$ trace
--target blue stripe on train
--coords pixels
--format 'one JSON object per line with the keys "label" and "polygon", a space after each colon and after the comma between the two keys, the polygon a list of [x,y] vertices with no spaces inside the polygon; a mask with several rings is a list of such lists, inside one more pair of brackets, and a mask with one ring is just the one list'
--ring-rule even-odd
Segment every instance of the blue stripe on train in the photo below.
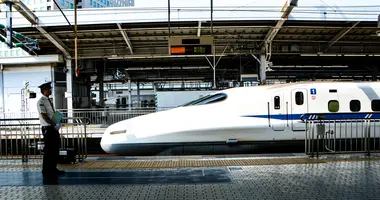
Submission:
{"label": "blue stripe on train", "polygon": [[[300,120],[301,118],[305,120],[310,119],[323,119],[327,120],[340,119],[380,119],[380,113],[334,113],[328,114],[324,113],[322,114],[314,113],[312,114],[287,114],[289,115],[283,114],[273,114],[269,115],[270,119],[285,120]],[[268,118],[268,115],[246,115],[241,117],[249,117],[264,118]]]}

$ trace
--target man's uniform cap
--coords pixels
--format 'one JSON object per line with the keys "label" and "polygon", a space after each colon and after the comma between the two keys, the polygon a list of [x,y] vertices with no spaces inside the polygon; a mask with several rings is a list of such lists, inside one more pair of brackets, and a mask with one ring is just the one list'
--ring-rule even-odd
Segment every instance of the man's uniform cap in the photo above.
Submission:
{"label": "man's uniform cap", "polygon": [[46,82],[48,83],[41,84],[39,87],[39,88],[44,89],[48,89],[53,88],[51,86],[51,82]]}

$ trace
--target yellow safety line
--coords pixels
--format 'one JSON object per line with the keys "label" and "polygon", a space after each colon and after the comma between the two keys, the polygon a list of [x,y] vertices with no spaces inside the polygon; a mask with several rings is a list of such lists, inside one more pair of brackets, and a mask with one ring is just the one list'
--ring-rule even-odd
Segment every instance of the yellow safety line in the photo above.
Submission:
{"label": "yellow safety line", "polygon": [[[379,161],[380,158],[365,158],[341,160],[325,160],[306,158],[267,158],[263,159],[234,159],[226,160],[222,159],[216,160],[183,160],[161,161],[129,161],[86,161],[81,163],[71,164],[59,164],[59,168],[78,169],[127,169],[150,168],[170,168],[193,167],[211,167],[234,166],[276,165],[299,164],[313,164],[333,162],[337,162],[370,161]],[[30,164],[26,163],[22,164],[8,164],[4,163],[4,165],[0,165],[0,168],[40,168],[42,164]]]}
{"label": "yellow safety line", "polygon": [[380,158],[356,158],[352,159],[344,159],[328,160],[324,160],[327,162],[348,162],[363,161],[379,161],[380,159]]}
{"label": "yellow safety line", "polygon": [[[240,159],[222,160],[224,159],[216,160],[185,160],[163,161],[86,161],[82,163],[72,164],[60,164],[59,167],[64,168],[94,169],[105,169],[136,168],[166,168],[189,167],[206,167],[229,166],[240,166],[263,165],[273,165],[296,164],[304,164],[325,163],[325,161],[306,158],[281,158],[277,159]],[[0,168],[13,167],[24,167],[21,165],[0,165]],[[40,165],[26,165],[30,168],[36,167],[40,167]]]}

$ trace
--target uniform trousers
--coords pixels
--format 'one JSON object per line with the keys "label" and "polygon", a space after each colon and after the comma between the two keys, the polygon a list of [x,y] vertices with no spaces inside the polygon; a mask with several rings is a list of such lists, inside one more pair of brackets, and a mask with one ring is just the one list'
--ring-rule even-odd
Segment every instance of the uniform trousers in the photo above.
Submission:
{"label": "uniform trousers", "polygon": [[52,126],[44,126],[42,127],[42,131],[44,138],[44,150],[43,161],[42,172],[45,173],[52,173],[56,172],[59,155],[59,151],[60,139],[59,132]]}

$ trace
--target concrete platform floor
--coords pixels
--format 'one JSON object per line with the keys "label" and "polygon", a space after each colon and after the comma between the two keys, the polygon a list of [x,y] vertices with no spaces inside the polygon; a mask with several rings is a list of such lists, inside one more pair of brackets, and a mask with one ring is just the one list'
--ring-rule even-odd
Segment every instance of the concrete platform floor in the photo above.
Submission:
{"label": "concrete platform floor", "polygon": [[[115,157],[111,158],[93,157],[88,159],[87,163],[110,163],[153,162],[207,161],[212,161],[209,166],[191,167],[186,166],[145,168],[103,167],[69,167],[61,166],[68,173],[53,179],[43,179],[39,165],[41,160],[30,160],[27,164],[23,164],[18,160],[8,160],[0,161],[0,199],[136,199],[186,199],[191,200],[212,199],[380,199],[380,162],[376,155],[369,158],[359,156],[322,157],[318,160],[299,155],[264,155],[260,156],[218,156],[160,157],[142,158]],[[272,159],[272,164],[268,163],[252,165],[239,165],[221,166],[216,164],[229,161],[231,163],[246,160],[265,160]],[[312,160],[312,162],[294,163],[273,161],[277,159],[301,159]]]}

